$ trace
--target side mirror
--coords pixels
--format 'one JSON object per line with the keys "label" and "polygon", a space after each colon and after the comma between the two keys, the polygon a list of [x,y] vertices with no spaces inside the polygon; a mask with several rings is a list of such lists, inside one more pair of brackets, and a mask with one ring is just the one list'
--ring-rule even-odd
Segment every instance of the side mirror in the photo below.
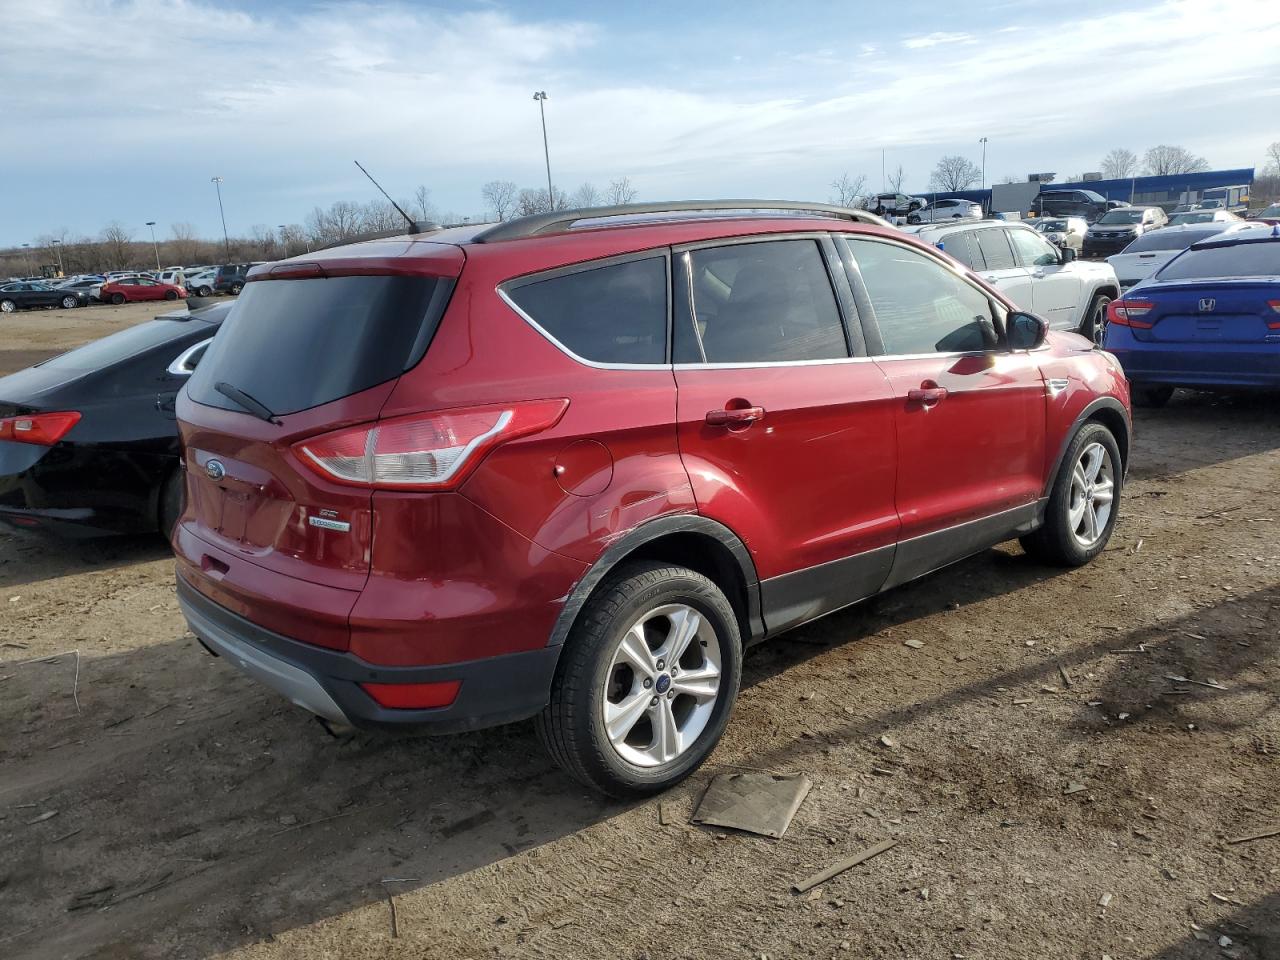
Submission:
{"label": "side mirror", "polygon": [[1049,329],[1046,321],[1032,314],[1021,312],[1014,312],[1009,314],[1006,321],[1007,341],[1010,350],[1029,350],[1037,348],[1044,343]]}
{"label": "side mirror", "polygon": [[1076,253],[1073,247],[1067,246],[1060,247],[1060,262],[1064,264],[1072,262],[1076,259]]}

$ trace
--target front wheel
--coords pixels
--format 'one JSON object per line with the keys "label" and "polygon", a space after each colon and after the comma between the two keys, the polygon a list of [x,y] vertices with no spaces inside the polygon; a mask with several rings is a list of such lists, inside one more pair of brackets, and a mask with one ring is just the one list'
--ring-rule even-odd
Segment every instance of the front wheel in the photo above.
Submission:
{"label": "front wheel", "polygon": [[1098,346],[1102,346],[1105,341],[1107,322],[1107,308],[1112,299],[1104,294],[1098,294],[1091,302],[1079,331],[1082,335],[1091,340]]}
{"label": "front wheel", "polygon": [[557,764],[582,783],[608,795],[622,798],[648,795],[668,789],[695,771],[719,741],[735,702],[741,675],[741,638],[735,613],[722,591],[708,578],[687,568],[650,562],[628,565],[605,581],[584,607],[567,641],[553,681],[549,704],[535,721],[540,740]]}
{"label": "front wheel", "polygon": [[1089,562],[1104,549],[1112,533],[1116,521],[1123,478],[1122,463],[1117,443],[1109,429],[1100,423],[1090,421],[1082,427],[1071,442],[1060,466],[1047,506],[1043,526],[1019,540],[1027,553],[1045,562],[1061,566],[1080,566]]}
{"label": "front wheel", "polygon": [[0,300],[0,313],[8,314],[17,311],[16,303],[10,299]]}
{"label": "front wheel", "polygon": [[124,303],[126,298],[122,293],[117,292],[110,295],[110,302],[114,305],[120,305]]}

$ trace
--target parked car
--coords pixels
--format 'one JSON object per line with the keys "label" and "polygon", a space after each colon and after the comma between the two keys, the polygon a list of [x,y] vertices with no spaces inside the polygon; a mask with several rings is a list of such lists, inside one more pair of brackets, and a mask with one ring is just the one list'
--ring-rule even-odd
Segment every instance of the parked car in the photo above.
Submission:
{"label": "parked car", "polygon": [[214,293],[214,287],[217,277],[217,268],[211,268],[186,275],[185,285],[191,295],[203,297],[211,297]]}
{"label": "parked car", "polygon": [[213,287],[214,292],[234,296],[238,296],[244,286],[248,272],[256,263],[245,263],[243,264],[228,264],[217,267]]}
{"label": "parked car", "polygon": [[1199,202],[1184,202],[1176,205],[1170,213],[1171,217],[1178,214],[1193,212],[1201,208]]}
{"label": "parked car", "polygon": [[1176,212],[1169,216],[1166,226],[1188,225],[1218,222],[1223,223],[1241,222],[1243,218],[1224,208],[1202,209],[1180,213]]}
{"label": "parked car", "polygon": [[168,268],[157,273],[154,278],[161,282],[186,287],[185,278],[185,271],[181,268]]}
{"label": "parked car", "polygon": [[927,201],[922,198],[909,196],[905,194],[896,192],[878,194],[871,198],[868,204],[868,209],[873,213],[882,217],[905,217],[926,205]]}
{"label": "parked car", "polygon": [[20,309],[28,309],[42,307],[53,307],[72,308],[86,306],[89,301],[89,295],[83,291],[58,288],[43,282],[20,281],[0,285],[0,313],[12,313]]}
{"label": "parked car", "polygon": [[85,293],[87,303],[97,299],[96,292],[101,286],[103,282],[100,278],[82,278],[69,280],[58,285],[57,289]]}
{"label": "parked car", "polygon": [[1110,211],[1091,225],[1084,238],[1083,253],[1085,257],[1105,257],[1119,252],[1135,239],[1147,232],[1164,226],[1169,219],[1160,207],[1138,207],[1134,206]]}
{"label": "parked car", "polygon": [[1118,277],[1122,292],[1148,278],[1193,243],[1216,237],[1227,231],[1250,227],[1247,222],[1209,222],[1209,223],[1177,225],[1146,233],[1133,241],[1120,253],[1106,258]]}
{"label": "parked car", "polygon": [[1169,401],[1175,387],[1280,389],[1280,228],[1251,228],[1227,231],[1189,246],[1153,275],[1113,303],[1105,347],[1119,358],[1133,384],[1136,401],[1156,407]]}
{"label": "parked car", "polygon": [[152,300],[176,300],[187,295],[186,288],[173,284],[165,283],[146,277],[127,277],[122,279],[109,282],[103,285],[97,295],[100,300],[114,304]]}
{"label": "parked car", "polygon": [[1117,209],[1130,206],[1131,205],[1128,201],[1114,200],[1106,200],[1106,206],[1108,210]]}
{"label": "parked car", "polygon": [[953,219],[981,219],[983,215],[981,204],[975,202],[957,198],[946,198],[933,201],[907,215],[908,224],[930,223]]}
{"label": "parked car", "polygon": [[867,213],[817,205],[728,202],[632,205],[621,218],[576,210],[327,249],[252,270],[238,304],[178,400],[189,503],[174,531],[179,601],[198,639],[229,662],[330,722],[466,730],[532,716],[552,757],[582,782],[612,795],[650,794],[675,784],[700,765],[727,726],[741,675],[742,648],[1012,537],[1050,563],[1085,564],[1104,548],[1116,518],[1129,441],[1128,385],[1115,359],[1071,334],[1058,334],[942,254]]}
{"label": "parked car", "polygon": [[1031,221],[1031,225],[1051,243],[1059,247],[1071,247],[1078,257],[1082,252],[1084,234],[1088,231],[1088,223],[1081,217],[1046,217]]}
{"label": "parked car", "polygon": [[233,304],[227,303],[194,312],[183,310],[157,317],[0,379],[0,520],[15,526],[78,536],[111,533],[170,532],[183,498],[174,400]]}
{"label": "parked car", "polygon": [[1097,192],[1086,190],[1063,190],[1042,190],[1032,201],[1030,208],[1030,216],[1081,217],[1090,223],[1105,215],[1110,208],[1108,201]]}
{"label": "parked car", "polygon": [[1280,224],[1280,203],[1275,203],[1260,211],[1249,216],[1249,220],[1254,221],[1260,221],[1272,224]]}
{"label": "parked car", "polygon": [[934,244],[975,272],[1024,310],[1043,316],[1053,329],[1074,331],[1101,343],[1108,303],[1119,294],[1119,284],[1110,265],[1076,260],[1073,248],[1054,246],[1031,226],[1024,223],[983,221],[979,222],[919,227],[914,231],[920,239]]}

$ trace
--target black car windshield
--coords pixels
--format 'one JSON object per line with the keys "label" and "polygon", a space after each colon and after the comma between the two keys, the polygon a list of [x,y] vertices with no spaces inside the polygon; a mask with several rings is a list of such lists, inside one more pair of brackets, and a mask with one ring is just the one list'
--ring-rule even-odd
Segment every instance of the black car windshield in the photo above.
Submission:
{"label": "black car windshield", "polygon": [[1097,222],[1100,224],[1133,224],[1140,223],[1143,218],[1143,210],[1125,210],[1117,209],[1104,214]]}
{"label": "black car windshield", "polygon": [[1189,249],[1174,259],[1155,275],[1158,280],[1182,280],[1186,279],[1280,277],[1280,239],[1268,239],[1195,249]]}

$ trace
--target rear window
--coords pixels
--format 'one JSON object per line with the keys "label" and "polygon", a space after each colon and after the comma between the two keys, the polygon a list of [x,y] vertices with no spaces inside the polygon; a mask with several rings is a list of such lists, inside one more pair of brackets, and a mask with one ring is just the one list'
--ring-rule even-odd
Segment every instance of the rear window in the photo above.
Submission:
{"label": "rear window", "polygon": [[1162,250],[1174,250],[1185,249],[1194,243],[1213,237],[1221,231],[1215,230],[1162,230],[1145,233],[1125,247],[1123,253],[1137,253]]}
{"label": "rear window", "polygon": [[440,316],[451,283],[432,278],[362,276],[249,282],[189,383],[189,396],[199,403],[239,411],[243,408],[214,388],[217,383],[226,381],[278,414],[288,414],[340,399],[392,379],[421,359]]}
{"label": "rear window", "polygon": [[43,369],[54,369],[83,371],[100,369],[144,352],[162,344],[178,339],[192,331],[194,321],[153,320],[139,324],[50,359],[38,365]]}
{"label": "rear window", "polygon": [[1186,251],[1174,259],[1155,275],[1158,280],[1167,280],[1213,278],[1280,277],[1280,241],[1255,241]]}
{"label": "rear window", "polygon": [[598,363],[629,364],[662,364],[666,358],[667,288],[665,257],[653,257],[586,269],[508,287],[505,293],[516,306],[550,337],[581,358]]}

